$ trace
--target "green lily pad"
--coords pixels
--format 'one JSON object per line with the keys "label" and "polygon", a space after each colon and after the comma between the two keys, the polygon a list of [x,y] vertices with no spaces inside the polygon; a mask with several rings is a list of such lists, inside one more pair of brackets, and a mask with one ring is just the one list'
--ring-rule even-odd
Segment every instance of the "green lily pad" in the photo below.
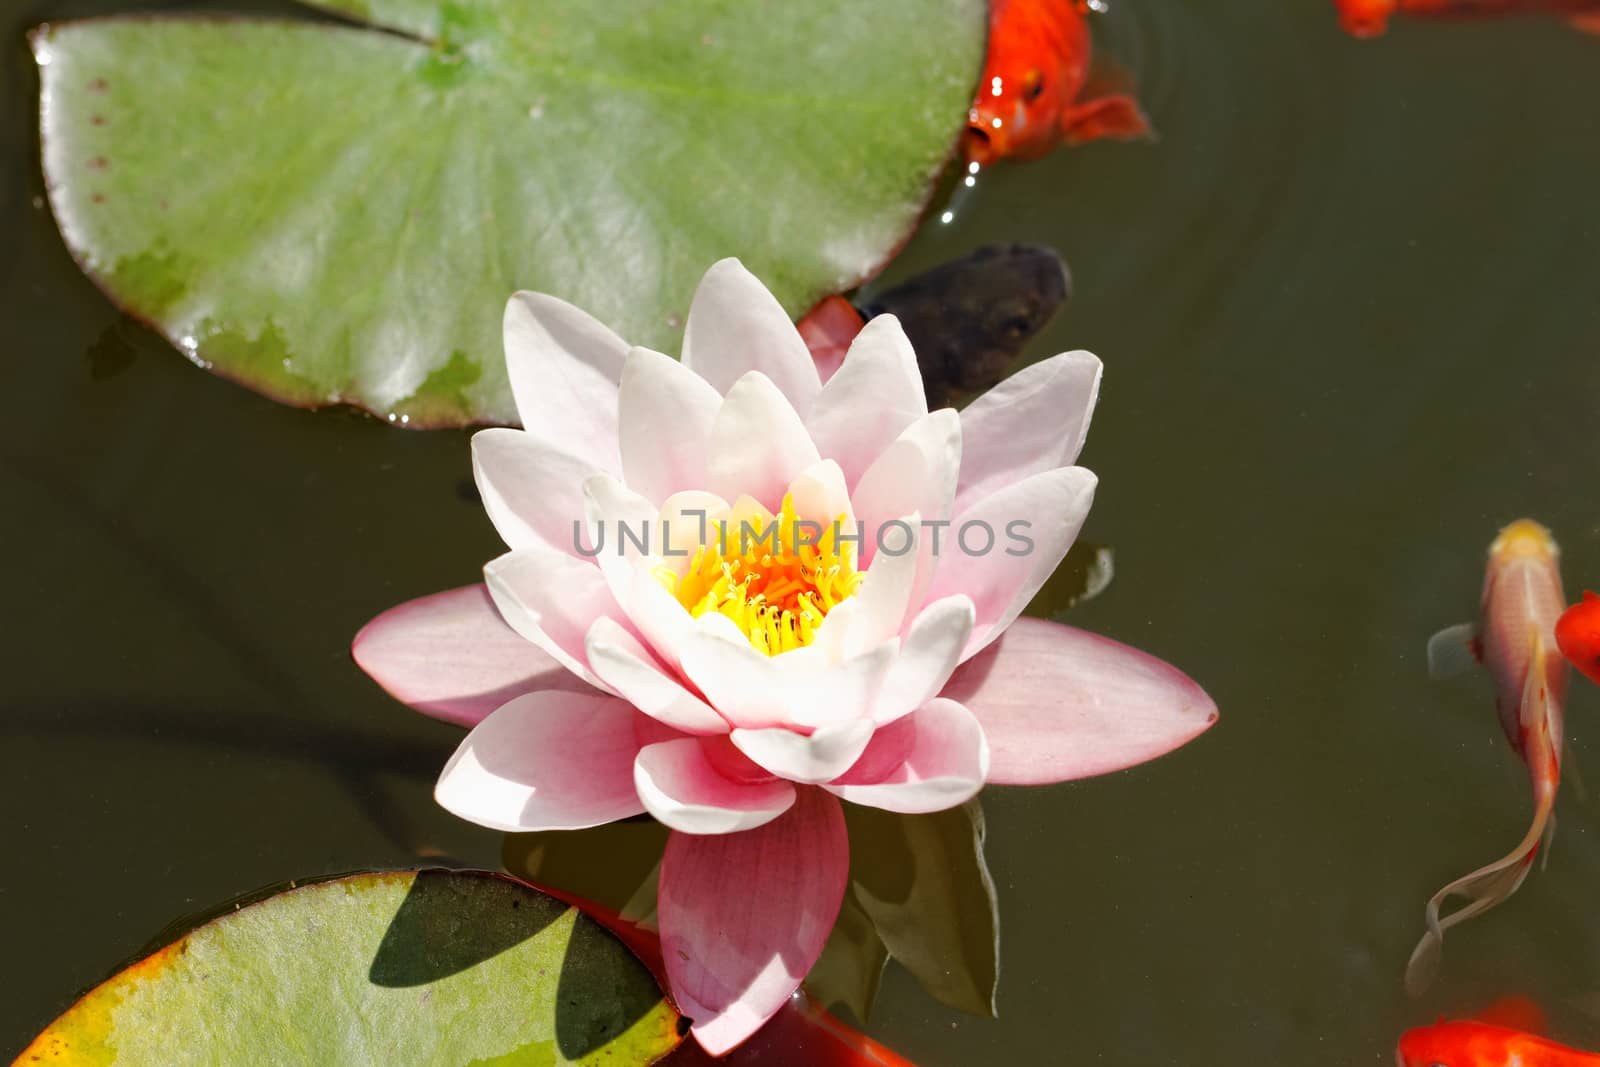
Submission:
{"label": "green lily pad", "polygon": [[910,232],[959,133],[983,58],[984,0],[807,0],[803,3],[516,0],[330,0],[320,6],[368,25],[242,19],[118,18],[41,27],[32,38],[40,73],[43,158],[52,207],[67,243],[87,271],[124,309],[151,323],[198,364],[297,405],[355,404],[410,426],[515,421],[501,354],[500,316],[513,289],[549,291],[586,308],[631,341],[674,352],[695,282],[715,259],[738,254],[793,313],[872,274]]}
{"label": "green lily pad", "polygon": [[569,1064],[619,1066],[652,1064],[679,1045],[678,1018],[643,965],[604,929],[565,904],[508,878],[483,872],[427,870],[349,876],[279,893],[207,923],[96,987],[41,1034],[16,1062],[129,1067],[264,1063],[318,1065],[408,1064],[552,1067]]}

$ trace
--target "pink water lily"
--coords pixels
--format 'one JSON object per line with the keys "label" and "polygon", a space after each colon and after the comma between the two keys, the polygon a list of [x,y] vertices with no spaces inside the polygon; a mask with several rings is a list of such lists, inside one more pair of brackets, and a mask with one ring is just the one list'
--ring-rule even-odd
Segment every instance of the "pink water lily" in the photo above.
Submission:
{"label": "pink water lily", "polygon": [[486,429],[473,438],[474,472],[488,513],[510,551],[485,566],[485,583],[405,603],[374,620],[354,640],[356,661],[396,697],[428,713],[473,728],[439,778],[437,800],[460,817],[506,832],[581,828],[647,812],[672,829],[660,875],[659,921],[672,993],[705,1049],[719,1055],[744,1041],[781,1007],[815,962],[841,905],[849,862],[840,799],[903,813],[935,812],[965,802],[985,784],[1051,783],[1126,768],[1181,746],[1215,721],[1215,704],[1182,672],[1132,648],[1061,625],[1017,617],[1072,544],[1091,504],[1096,478],[1075,463],[1097,395],[1102,365],[1088,352],[1065,353],[1024,369],[962,410],[927,410],[914,351],[892,316],[871,319],[826,382],[778,301],[734,259],[709,270],[689,308],[681,361],[626,343],[581,310],[545,294],[517,293],[504,317],[507,366],[524,429]]}

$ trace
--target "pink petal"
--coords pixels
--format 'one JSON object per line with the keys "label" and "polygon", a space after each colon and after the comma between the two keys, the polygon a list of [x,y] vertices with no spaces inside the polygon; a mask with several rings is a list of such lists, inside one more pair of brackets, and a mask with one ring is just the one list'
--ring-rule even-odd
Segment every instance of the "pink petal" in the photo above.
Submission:
{"label": "pink petal", "polygon": [[849,860],[846,829],[838,801],[818,789],[802,789],[789,813],[759,829],[714,838],[675,833],[669,838],[661,869],[658,913],[665,961],[673,998],[684,1013],[693,1019],[693,1034],[707,1051],[718,1056],[741,1044],[783,1007],[819,956],[839,911],[847,881]]}
{"label": "pink petal", "polygon": [[1042,472],[990,495],[955,518],[928,593],[930,600],[962,594],[974,601],[976,623],[963,658],[968,658],[995,638],[1017,617],[1067,554],[1091,507],[1097,478],[1085,468],[1071,467]]}
{"label": "pink petal", "polygon": [[975,612],[971,601],[963,596],[953,596],[936,601],[928,606],[913,620],[873,708],[873,719],[880,725],[892,722],[923,706],[940,692],[957,666],[970,638],[975,620]]}
{"label": "pink petal", "polygon": [[351,650],[356,663],[393,696],[424,714],[470,727],[514,697],[537,690],[592,692],[576,675],[507,626],[481,583],[409,601],[387,611],[370,621],[355,637]]}
{"label": "pink petal", "polygon": [[510,832],[585,828],[640,814],[644,809],[634,789],[632,766],[640,747],[635,732],[636,712],[624,702],[596,694],[541,692],[518,697],[492,713],[471,731],[441,773],[434,796],[440,805],[462,818],[492,829]]}
{"label": "pink petal", "polygon": [[820,728],[807,735],[783,728],[733,731],[730,736],[732,743],[755,763],[776,776],[797,783],[818,784],[835,779],[859,759],[873,734],[873,725],[870,720],[857,719]]}
{"label": "pink petal", "polygon": [[492,523],[509,548],[516,549],[542,544],[568,554],[575,553],[585,514],[582,485],[596,470],[587,460],[557,449],[533,435],[520,430],[493,428],[478,432],[471,441],[474,478]]}
{"label": "pink petal", "polygon": [[907,427],[928,412],[915,352],[895,316],[884,314],[869,321],[856,336],[839,371],[824,385],[805,423],[821,454],[838,460],[849,485],[855,485],[870,464]]}
{"label": "pink petal", "polygon": [[729,733],[729,724],[700,698],[691,693],[665,671],[647,649],[630,633],[612,620],[602,618],[593,625],[586,638],[587,660],[592,670],[618,694],[648,716],[683,733],[698,735]]}
{"label": "pink petal", "polygon": [[796,410],[768,377],[754,371],[738,380],[728,392],[712,425],[707,488],[731,502],[746,494],[775,512],[789,484],[821,459]]}
{"label": "pink petal", "polygon": [[1037,472],[1072,465],[1081,451],[1097,398],[1102,368],[1101,361],[1089,352],[1067,352],[1022,369],[972,402],[961,413],[963,455],[955,512],[966,510],[988,495]]}
{"label": "pink petal", "polygon": [[916,712],[880,729],[857,765],[826,788],[847,801],[907,814],[941,811],[965,802],[980,791],[989,774],[990,753],[983,729],[972,713],[953,699],[935,698]]}
{"label": "pink petal", "polygon": [[675,492],[704,488],[712,423],[722,403],[722,396],[698,375],[673,358],[644,348],[631,349],[621,377],[619,412],[622,464],[627,485],[652,502],[660,503]]}
{"label": "pink petal", "polygon": [[665,825],[685,833],[711,835],[738,833],[773,821],[795,802],[795,788],[785,781],[738,781],[721,774],[698,738],[681,738],[647,745],[639,750],[633,765],[633,786],[645,809]]}
{"label": "pink petal", "polygon": [[1215,703],[1196,683],[1171,665],[1113,640],[1043,620],[1019,618],[991,646],[958,668],[943,694],[966,705],[980,721],[991,746],[991,783],[1029,785],[1069,780],[1124,769],[1165,754],[1199,735],[1218,719]]}
{"label": "pink petal", "polygon": [[599,569],[589,562],[541,546],[524,548],[501,556],[484,566],[485,581],[495,606],[506,623],[521,636],[541,648],[570,671],[597,688],[610,691],[587,666],[585,637],[595,621],[603,617],[619,618],[620,612]]}
{"label": "pink petal", "polygon": [[545,293],[519,292],[508,301],[503,323],[508,375],[524,429],[552,447],[578,457],[595,469],[619,473],[622,467],[618,447],[618,386],[628,346],[608,328],[580,309]]}
{"label": "pink petal", "polygon": [[693,297],[686,323],[682,351],[682,363],[708,381],[718,392],[726,395],[740,378],[750,371],[761,371],[802,414],[808,412],[822,385],[807,347],[777,299],[736,259],[723,259],[709,268]]}

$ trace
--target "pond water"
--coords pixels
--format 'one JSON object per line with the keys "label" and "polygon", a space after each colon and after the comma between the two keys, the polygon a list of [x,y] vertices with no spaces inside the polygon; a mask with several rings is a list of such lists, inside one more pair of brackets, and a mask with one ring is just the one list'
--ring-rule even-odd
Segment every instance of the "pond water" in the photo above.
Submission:
{"label": "pond water", "polygon": [[[895,278],[998,239],[1055,245],[1073,265],[1076,297],[1029,354],[1087,346],[1106,360],[1105,388],[1084,460],[1102,479],[1085,539],[1115,547],[1116,581],[1065,619],[1166,657],[1207,686],[1223,713],[1212,732],[1156,764],[1066,786],[987,792],[988,850],[1003,919],[998,1021],[945,1010],[892,965],[868,1030],[924,1067],[986,1063],[1388,1063],[1400,1029],[1512,993],[1533,995],[1573,1044],[1600,1045],[1600,798],[1564,789],[1553,855],[1510,903],[1449,936],[1443,978],[1422,1001],[1406,1000],[1399,980],[1433,890],[1514,844],[1530,812],[1524,774],[1500,736],[1485,679],[1430,683],[1422,652],[1430,632],[1474,614],[1485,548],[1499,526],[1524,513],[1547,522],[1562,542],[1569,596],[1600,580],[1600,297],[1600,41],[1544,19],[1400,24],[1378,42],[1347,40],[1326,3],[1126,1],[1107,20],[1105,42],[1135,67],[1160,143],[1094,146],[988,172],[950,225],[928,225],[889,272]],[[15,1048],[178,917],[284,878],[434,859],[497,867],[501,840],[436,808],[431,783],[460,732],[403,710],[349,662],[348,640],[366,619],[403,599],[470,582],[500,546],[471,491],[466,433],[405,433],[361,416],[289,410],[203,372],[115,310],[71,262],[39,197],[34,78],[21,33],[42,20],[141,8],[137,0],[12,0],[5,13],[1,189],[5,419],[0,422],[0,536],[6,572],[0,664],[0,807],[9,814],[0,931],[15,977],[0,1007],[0,1050]],[[1567,719],[1577,766],[1600,784],[1600,697],[1576,683]]]}

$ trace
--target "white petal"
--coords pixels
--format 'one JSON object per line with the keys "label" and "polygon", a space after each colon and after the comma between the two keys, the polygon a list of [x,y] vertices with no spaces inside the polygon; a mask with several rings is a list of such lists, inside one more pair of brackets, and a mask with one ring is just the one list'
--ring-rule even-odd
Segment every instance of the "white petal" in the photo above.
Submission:
{"label": "white petal", "polygon": [[722,396],[704,380],[677,361],[652,350],[636,347],[630,351],[621,375],[619,409],[621,459],[626,485],[657,504],[677,491],[703,488],[706,483],[706,468],[712,423],[722,402]]}
{"label": "white petal", "polygon": [[782,726],[788,723],[788,701],[772,658],[756,650],[730,620],[714,611],[695,619],[695,629],[682,636],[678,649],[681,668],[688,679],[720,714],[737,728],[760,728]]}
{"label": "white petal", "polygon": [[907,632],[895,661],[874,705],[873,717],[880,725],[892,722],[924,705],[942,690],[957,666],[970,639],[975,621],[975,608],[966,596],[951,596],[932,603],[917,616]]}
{"label": "white petal", "polygon": [[1081,451],[1098,395],[1102,368],[1101,361],[1088,351],[1063,353],[1020,370],[972,402],[961,414],[963,457],[955,511],[965,510],[989,494],[1040,471],[1072,465]]}
{"label": "white petal", "polygon": [[912,423],[868,468],[852,493],[853,504],[866,532],[862,559],[869,565],[876,551],[880,527],[915,512],[930,523],[949,518],[961,461],[961,431],[958,413],[951,409],[940,409]]}
{"label": "white petal", "polygon": [[685,738],[649,745],[640,750],[634,764],[634,783],[638,796],[646,810],[666,826],[690,834],[726,834],[750,829],[776,819],[795,802],[795,788],[786,781],[740,782],[727,778],[708,760],[700,740]]}
{"label": "white petal", "polygon": [[802,520],[814,521],[822,525],[824,537],[832,532],[832,524],[843,515],[842,532],[853,532],[854,513],[842,470],[834,460],[824,458],[801,472],[789,485],[787,492],[792,497],[796,513]]}
{"label": "white petal", "polygon": [[642,562],[647,566],[659,547],[659,513],[656,506],[615,478],[604,474],[591,477],[583,485],[588,525],[588,536],[582,554],[592,555],[618,603],[627,604],[631,594],[636,565]]}
{"label": "white petal", "polygon": [[493,712],[469,733],[440,775],[435,794],[439,804],[456,815],[485,827],[508,832],[585,828],[636,815],[645,810],[633,786],[631,770],[640,747],[634,725],[638,713],[621,701],[595,694],[540,692],[519,697]]}
{"label": "white petal", "polygon": [[608,617],[620,620],[621,613],[599,570],[591,564],[542,546],[532,546],[502,555],[484,567],[485,582],[496,607],[507,624],[520,635],[538,646],[575,674],[608,693],[610,688],[588,668],[584,637],[597,618]]}
{"label": "white petal", "polygon": [[987,778],[990,752],[981,726],[971,712],[953,700],[937,698],[917,711],[879,730],[858,764],[826,789],[848,801],[906,814],[930,813],[957,806],[978,793]]}
{"label": "white petal", "polygon": [[905,428],[928,413],[917,357],[897,318],[886,314],[870,319],[853,341],[840,369],[823,387],[805,424],[822,455],[836,460],[843,470],[848,484],[855,485],[867,468]]}
{"label": "white petal", "polygon": [[[906,538],[905,551],[900,551],[901,541],[898,535],[889,539],[887,551],[878,551],[866,571],[859,589],[850,600],[853,610],[848,616],[850,626],[842,638],[845,655],[854,655],[870,649],[899,634],[916,590],[923,533],[918,514],[912,513],[904,517],[909,533]],[[825,629],[838,612],[832,612],[823,622]]]}
{"label": "white petal", "polygon": [[636,638],[612,620],[602,618],[591,627],[586,640],[587,659],[592,670],[616,692],[647,716],[685,733],[699,735],[726,734],[730,728],[727,722],[702,700],[692,694],[666,672]]}
{"label": "white petal", "polygon": [[730,511],[729,505],[721,498],[706,491],[690,490],[673,493],[662,503],[659,515],[660,532],[651,548],[662,557],[662,563],[681,576],[687,569],[701,546],[715,541],[719,533],[719,523]]}
{"label": "white petal", "polygon": [[508,375],[524,429],[556,448],[584,460],[596,469],[620,473],[621,463],[618,442],[618,386],[628,345],[608,328],[574,305],[543,293],[519,292],[509,300],[503,322]]}
{"label": "white petal", "polygon": [[870,711],[899,652],[899,640],[890,640],[862,654],[831,662],[815,644],[780,654],[770,660],[776,675],[776,684],[783,697],[786,719],[791,724],[802,727],[821,727],[870,718]]}
{"label": "white petal", "polygon": [[[1097,478],[1085,468],[1071,467],[1041,472],[989,496],[954,520],[952,549],[942,554],[929,593],[931,599],[960,594],[973,600],[977,623],[962,659],[969,658],[1001,633],[1016,618],[1062,560],[1076,538],[1092,504]],[[963,543],[975,549],[989,543],[992,535],[992,547],[982,552],[962,550]],[[978,532],[962,539],[969,525]]]}
{"label": "white petal", "polygon": [[798,414],[770,379],[756,371],[742,377],[730,388],[712,426],[707,488],[730,501],[747,494],[772,510],[778,510],[784,491],[795,478],[819,461],[819,455]]}
{"label": "white petal", "polygon": [[766,287],[736,259],[723,259],[709,268],[695,293],[686,322],[682,353],[684,364],[725,395],[746,372],[759,371],[771,379],[800,413],[808,412],[820,390],[820,380],[810,353],[786,312]]}
{"label": "white petal", "polygon": [[509,548],[516,549],[541,544],[569,554],[576,552],[577,536],[586,526],[582,483],[596,471],[588,461],[555,448],[531,434],[518,430],[494,427],[475,434],[471,442],[474,477],[489,518]]}
{"label": "white petal", "polygon": [[808,736],[783,728],[733,731],[730,737],[734,745],[754,762],[778,777],[799,783],[818,784],[833,780],[853,765],[862,754],[873,734],[873,724],[867,720],[857,720],[820,728]]}

